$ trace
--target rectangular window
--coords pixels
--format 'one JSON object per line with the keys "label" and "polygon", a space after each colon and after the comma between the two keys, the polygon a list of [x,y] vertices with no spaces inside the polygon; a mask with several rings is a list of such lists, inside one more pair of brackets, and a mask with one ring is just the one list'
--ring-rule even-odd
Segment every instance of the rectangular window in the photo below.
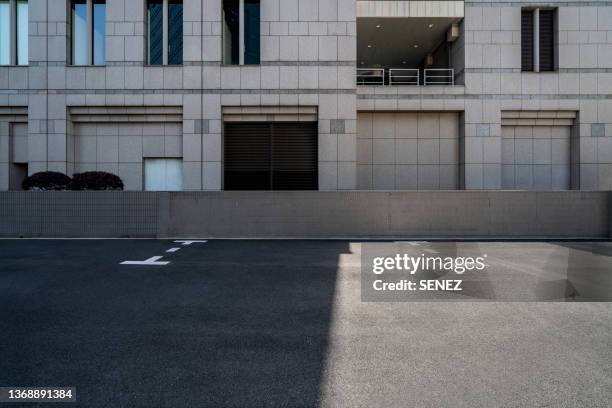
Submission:
{"label": "rectangular window", "polygon": [[224,28],[223,37],[224,41],[223,58],[225,64],[239,64],[239,0],[223,0],[223,16]]}
{"label": "rectangular window", "polygon": [[103,65],[106,63],[105,54],[106,56],[105,40],[106,34],[105,25],[106,9],[105,0],[94,0],[93,5],[93,65]]}
{"label": "rectangular window", "polygon": [[28,65],[29,61],[28,48],[28,0],[18,0],[16,9],[17,25],[16,35],[17,35],[16,47],[17,53],[17,65]]}
{"label": "rectangular window", "polygon": [[244,38],[245,44],[245,64],[260,64],[260,0],[244,0],[244,10],[245,16],[244,20],[245,30],[245,34]]}
{"label": "rectangular window", "polygon": [[[260,64],[260,0],[223,0],[223,21],[224,25],[223,34],[223,60],[225,64]],[[241,27],[245,28],[243,33]]]}
{"label": "rectangular window", "polygon": [[87,0],[73,0],[72,5],[72,63],[75,65],[88,65],[88,54],[87,39],[88,35],[87,24]]}
{"label": "rectangular window", "polygon": [[11,19],[11,15],[10,2],[7,0],[0,0],[0,65],[9,65],[11,62],[11,37],[10,33]]}
{"label": "rectangular window", "polygon": [[183,7],[182,0],[169,0],[168,9],[168,65],[181,65],[183,62]]}
{"label": "rectangular window", "polygon": [[163,0],[150,0],[147,9],[148,35],[148,56],[150,65],[163,65]]}
{"label": "rectangular window", "polygon": [[0,65],[28,65],[28,0],[0,0]]}
{"label": "rectangular window", "polygon": [[71,31],[72,65],[104,65],[106,62],[106,46],[105,42],[106,32],[105,22],[106,16],[106,0],[72,0],[71,15]]}
{"label": "rectangular window", "polygon": [[540,71],[555,71],[555,43],[554,10],[540,10],[539,21],[539,53]]}
{"label": "rectangular window", "polygon": [[183,64],[183,0],[149,0],[147,4],[147,60],[149,65],[179,65]]}
{"label": "rectangular window", "polygon": [[182,159],[145,159],[144,164],[145,191],[181,191],[183,187],[182,178],[182,170],[183,164]]}
{"label": "rectangular window", "polygon": [[534,71],[533,60],[533,47],[534,43],[533,28],[533,10],[522,10],[521,17],[521,45],[522,71]]}
{"label": "rectangular window", "polygon": [[534,9],[522,9],[521,18],[521,65],[522,71],[544,72],[556,70],[556,15],[555,9],[544,9],[536,8]]}

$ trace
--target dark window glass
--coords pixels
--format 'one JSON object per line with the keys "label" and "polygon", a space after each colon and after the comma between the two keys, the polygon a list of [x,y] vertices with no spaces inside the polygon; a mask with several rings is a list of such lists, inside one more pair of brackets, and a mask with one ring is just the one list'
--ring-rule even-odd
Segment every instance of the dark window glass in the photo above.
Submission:
{"label": "dark window glass", "polygon": [[534,71],[533,55],[534,51],[533,46],[534,41],[533,18],[533,10],[522,10],[521,21],[521,60],[522,71]]}
{"label": "dark window glass", "polygon": [[105,56],[105,25],[106,7],[105,0],[94,0],[93,5],[93,61],[94,65],[104,65],[106,61]]}
{"label": "dark window glass", "polygon": [[71,13],[72,15],[72,61],[74,65],[86,65],[90,62],[88,61],[87,30],[87,7],[86,0],[73,0]]}
{"label": "dark window glass", "polygon": [[152,65],[163,65],[163,0],[149,0],[147,9],[148,39],[148,63]]}
{"label": "dark window glass", "polygon": [[554,10],[540,10],[539,21],[539,51],[540,71],[554,71],[555,67],[555,38],[554,15]]}
{"label": "dark window glass", "polygon": [[173,65],[181,65],[183,62],[183,7],[182,0],[169,0],[168,11],[169,15],[168,20],[168,64]]}
{"label": "dark window glass", "polygon": [[245,16],[245,61],[244,59],[245,64],[260,64],[260,0],[245,0],[244,8]]}
{"label": "dark window glass", "polygon": [[223,46],[224,64],[239,64],[239,0],[223,0],[223,8],[224,28],[223,37],[224,41]]}

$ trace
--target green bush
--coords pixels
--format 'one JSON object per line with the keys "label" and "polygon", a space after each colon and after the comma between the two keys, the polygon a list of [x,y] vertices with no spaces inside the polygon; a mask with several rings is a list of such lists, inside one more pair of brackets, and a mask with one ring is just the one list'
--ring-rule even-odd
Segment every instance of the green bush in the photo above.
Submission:
{"label": "green bush", "polygon": [[23,181],[22,186],[23,190],[40,191],[57,191],[66,190],[71,180],[71,178],[63,173],[47,171],[48,172],[40,172],[28,177]]}
{"label": "green bush", "polygon": [[124,187],[122,180],[117,176],[110,173],[98,171],[93,171],[91,172],[87,172],[74,174],[72,180],[68,186],[68,189],[77,191],[90,190],[100,191],[101,190],[106,190],[121,191]]}

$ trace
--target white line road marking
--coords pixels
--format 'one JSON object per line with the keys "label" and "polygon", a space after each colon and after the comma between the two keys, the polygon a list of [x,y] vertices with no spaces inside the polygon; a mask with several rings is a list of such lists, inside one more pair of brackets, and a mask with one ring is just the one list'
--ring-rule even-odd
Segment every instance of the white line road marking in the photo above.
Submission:
{"label": "white line road marking", "polygon": [[194,243],[207,243],[207,241],[205,240],[196,240],[190,241],[180,240],[176,240],[175,243],[180,243],[184,246],[188,246]]}
{"label": "white line road marking", "polygon": [[123,265],[133,265],[154,266],[164,266],[169,264],[171,262],[165,261],[158,261],[164,257],[160,256],[155,256],[143,261],[125,261],[120,264]]}
{"label": "white line road marking", "polygon": [[166,251],[168,253],[172,253],[176,252],[180,250],[180,248],[176,247],[172,248],[171,248]]}

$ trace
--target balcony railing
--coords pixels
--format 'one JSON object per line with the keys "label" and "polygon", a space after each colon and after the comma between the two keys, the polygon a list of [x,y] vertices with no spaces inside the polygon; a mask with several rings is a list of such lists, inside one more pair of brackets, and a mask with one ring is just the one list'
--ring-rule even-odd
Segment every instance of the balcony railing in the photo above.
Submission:
{"label": "balcony railing", "polygon": [[425,69],[424,85],[454,85],[454,69]]}
{"label": "balcony railing", "polygon": [[357,68],[357,85],[371,85],[408,86],[417,86],[422,85],[426,86],[441,85],[454,85],[454,69],[424,69],[422,82],[419,69],[404,69],[364,68]]}
{"label": "balcony railing", "polygon": [[385,85],[385,69],[382,68],[378,69],[363,69],[359,68],[361,69],[357,69],[357,85]]}
{"label": "balcony railing", "polygon": [[418,69],[389,69],[389,85],[419,85],[420,81],[420,75]]}

